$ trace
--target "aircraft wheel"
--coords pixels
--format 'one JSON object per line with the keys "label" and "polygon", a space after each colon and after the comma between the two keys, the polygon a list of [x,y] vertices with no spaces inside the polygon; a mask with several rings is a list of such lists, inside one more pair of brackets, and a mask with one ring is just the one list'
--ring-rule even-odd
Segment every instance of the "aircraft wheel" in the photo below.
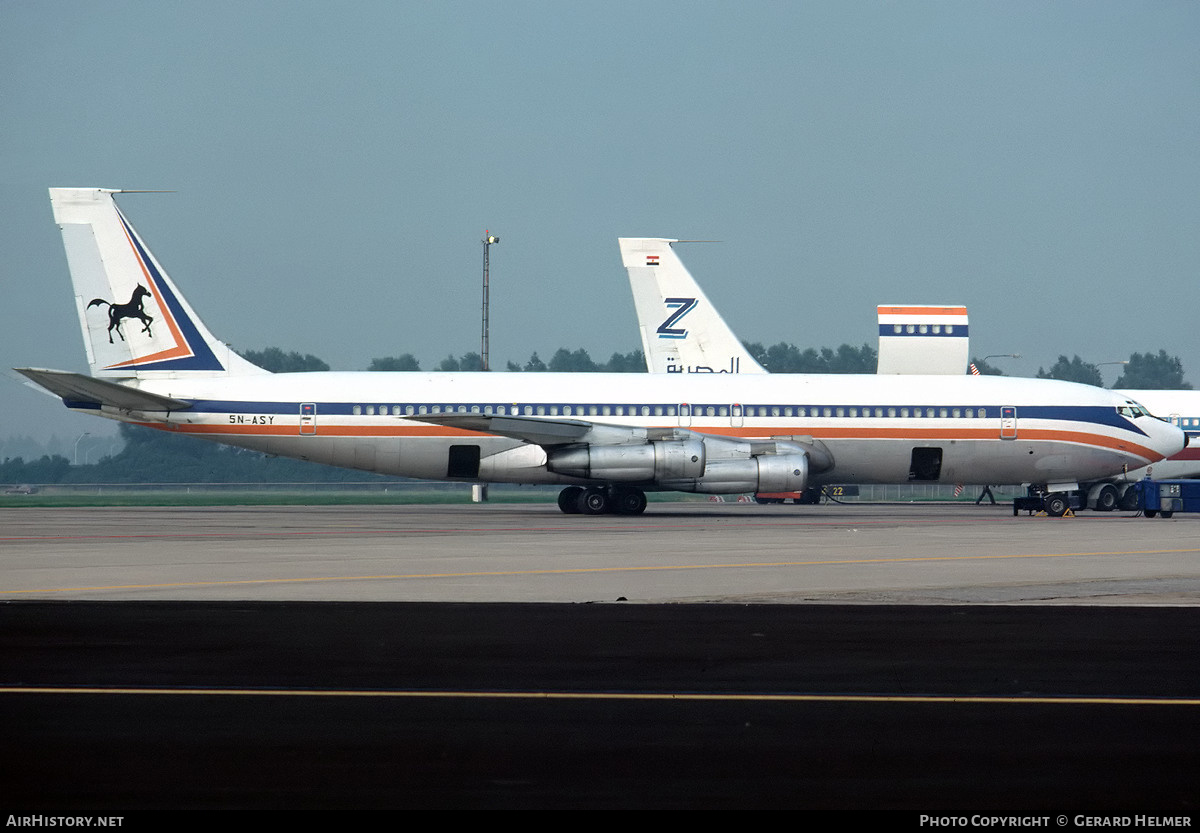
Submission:
{"label": "aircraft wheel", "polygon": [[1138,507],[1137,490],[1135,486],[1131,485],[1127,485],[1120,495],[1118,507],[1123,511],[1135,511]]}
{"label": "aircraft wheel", "polygon": [[1117,508],[1120,499],[1116,487],[1112,485],[1105,485],[1100,490],[1097,496],[1095,506],[1096,511],[1108,512],[1113,511]]}
{"label": "aircraft wheel", "polygon": [[615,493],[613,501],[613,509],[617,514],[630,515],[641,514],[645,510],[647,503],[646,495],[640,489],[628,488],[622,488]]}
{"label": "aircraft wheel", "polygon": [[1045,497],[1043,503],[1043,507],[1047,515],[1054,517],[1060,517],[1064,515],[1069,507],[1068,501],[1065,495],[1061,493],[1052,493]]}
{"label": "aircraft wheel", "polygon": [[580,512],[579,503],[579,499],[584,490],[581,486],[568,486],[561,491],[558,497],[558,506],[563,513],[570,514],[576,514]]}
{"label": "aircraft wheel", "polygon": [[610,512],[612,503],[605,489],[592,487],[582,491],[578,498],[577,503],[579,512],[590,515],[598,515]]}

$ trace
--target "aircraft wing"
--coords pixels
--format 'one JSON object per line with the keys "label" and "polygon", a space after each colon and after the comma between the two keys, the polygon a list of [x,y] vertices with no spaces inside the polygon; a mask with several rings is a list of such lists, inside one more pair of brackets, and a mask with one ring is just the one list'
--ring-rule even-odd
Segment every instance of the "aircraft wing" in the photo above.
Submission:
{"label": "aircraft wing", "polygon": [[113,382],[76,373],[38,368],[13,368],[33,382],[70,403],[87,403],[130,411],[176,411],[191,408],[191,403],[137,389]]}
{"label": "aircraft wing", "polygon": [[443,425],[516,439],[546,447],[578,443],[613,445],[648,441],[664,430],[612,425],[576,419],[455,413],[457,414],[432,414],[406,418],[429,423]]}
{"label": "aircraft wing", "polygon": [[508,416],[458,413],[419,416],[418,421],[449,426],[516,439],[547,448],[575,444],[611,446],[690,440],[701,440],[712,449],[738,447],[738,453],[751,456],[789,454],[801,451],[813,459],[815,471],[832,467],[832,454],[824,444],[809,436],[775,436],[760,438],[736,438],[673,427],[633,427],[558,417]]}

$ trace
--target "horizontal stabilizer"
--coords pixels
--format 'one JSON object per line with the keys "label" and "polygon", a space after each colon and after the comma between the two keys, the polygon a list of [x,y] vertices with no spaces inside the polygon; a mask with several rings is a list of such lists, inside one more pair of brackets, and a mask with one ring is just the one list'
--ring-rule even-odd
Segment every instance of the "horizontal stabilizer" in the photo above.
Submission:
{"label": "horizontal stabilizer", "polygon": [[14,368],[17,372],[64,400],[68,405],[87,404],[113,407],[121,410],[140,411],[175,411],[189,409],[192,405],[185,401],[140,390],[116,383],[76,373],[38,368]]}

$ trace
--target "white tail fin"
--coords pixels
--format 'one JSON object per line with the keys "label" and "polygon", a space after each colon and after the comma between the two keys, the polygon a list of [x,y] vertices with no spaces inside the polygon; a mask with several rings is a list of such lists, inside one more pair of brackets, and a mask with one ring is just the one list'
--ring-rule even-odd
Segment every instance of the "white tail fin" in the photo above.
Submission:
{"label": "white tail fin", "polygon": [[883,375],[962,375],[967,371],[969,358],[969,337],[967,308],[963,306],[929,305],[878,305],[879,345],[877,373]]}
{"label": "white tail fin", "polygon": [[234,353],[209,332],[112,200],[118,190],[51,188],[50,194],[55,220],[61,229],[92,376],[115,378],[171,378],[196,375],[213,376],[267,373]]}
{"label": "white tail fin", "polygon": [[620,238],[619,242],[623,263],[629,275],[648,370],[653,373],[681,372],[766,373],[763,367],[752,357],[709,301],[671,247],[678,240],[653,238]]}

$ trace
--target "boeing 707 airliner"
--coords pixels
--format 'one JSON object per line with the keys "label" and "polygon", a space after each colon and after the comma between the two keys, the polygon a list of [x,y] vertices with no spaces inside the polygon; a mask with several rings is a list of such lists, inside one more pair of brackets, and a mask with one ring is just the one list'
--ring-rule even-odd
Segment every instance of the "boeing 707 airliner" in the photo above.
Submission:
{"label": "boeing 707 airliner", "polygon": [[[27,368],[19,372],[58,396],[73,410],[269,453],[392,475],[456,481],[563,485],[558,503],[564,513],[641,513],[649,490],[722,494],[799,490],[824,483],[967,482],[1034,482],[1052,490],[1138,468],[1178,452],[1185,442],[1179,429],[1147,414],[1137,403],[1110,391],[1059,381],[962,376],[747,375],[717,372],[622,374],[354,372],[269,373],[241,358],[211,334],[113,200],[119,189],[51,188],[54,217],[61,230],[91,374]],[[667,329],[687,326],[686,310]]]}

